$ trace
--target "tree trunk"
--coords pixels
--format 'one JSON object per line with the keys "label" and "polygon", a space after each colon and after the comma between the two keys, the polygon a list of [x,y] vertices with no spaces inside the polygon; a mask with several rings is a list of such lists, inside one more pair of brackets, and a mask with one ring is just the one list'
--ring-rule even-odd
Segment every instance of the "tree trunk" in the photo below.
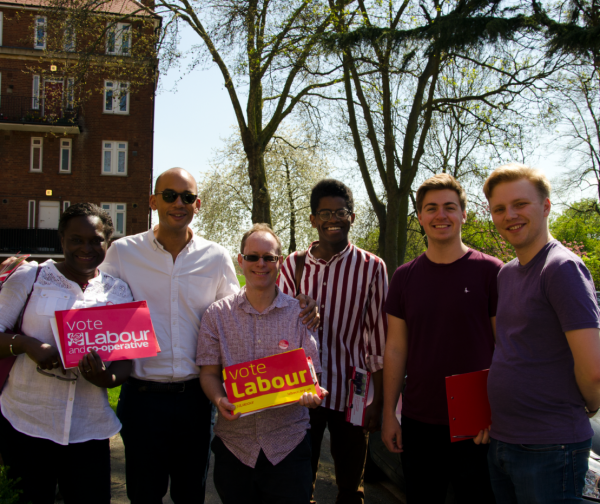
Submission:
{"label": "tree trunk", "polygon": [[264,150],[254,143],[250,148],[245,148],[248,159],[248,171],[252,193],[252,223],[265,223],[271,226],[272,224],[270,206],[270,196],[268,188],[266,171],[264,164]]}
{"label": "tree trunk", "polygon": [[290,254],[296,250],[296,212],[291,184],[289,165],[286,159],[284,162],[286,173],[286,183],[288,195],[288,200],[290,208],[290,241],[289,245],[288,254]]}
{"label": "tree trunk", "polygon": [[398,234],[399,226],[400,198],[397,190],[392,189],[388,191],[388,201],[386,209],[386,222],[385,233],[379,232],[384,235],[385,245],[384,252],[381,257],[383,258],[386,264],[389,280],[398,266]]}
{"label": "tree trunk", "polygon": [[398,244],[397,248],[398,254],[398,259],[397,266],[404,264],[405,260],[407,244],[408,217],[409,211],[409,195],[405,195],[400,201],[399,209],[397,238]]}

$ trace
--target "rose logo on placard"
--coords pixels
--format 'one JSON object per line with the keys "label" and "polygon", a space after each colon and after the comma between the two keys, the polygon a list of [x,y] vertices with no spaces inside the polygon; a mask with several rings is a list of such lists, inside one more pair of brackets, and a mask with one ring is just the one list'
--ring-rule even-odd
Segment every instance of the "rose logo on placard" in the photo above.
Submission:
{"label": "rose logo on placard", "polygon": [[84,345],[84,337],[83,333],[68,333],[68,344],[69,346],[76,345]]}

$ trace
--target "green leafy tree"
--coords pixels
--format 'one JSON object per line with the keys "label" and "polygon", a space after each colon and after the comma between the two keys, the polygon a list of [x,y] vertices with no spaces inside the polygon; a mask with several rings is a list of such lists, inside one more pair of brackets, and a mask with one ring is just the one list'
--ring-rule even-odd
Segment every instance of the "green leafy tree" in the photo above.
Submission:
{"label": "green leafy tree", "polygon": [[[284,245],[284,251],[290,253],[299,248],[305,248],[317,237],[310,225],[310,194],[312,186],[327,176],[331,169],[328,159],[315,139],[306,133],[307,128],[281,130],[286,136],[275,136],[265,150],[265,169],[271,183],[272,205],[272,226]],[[248,161],[239,135],[234,133],[225,143],[225,147],[217,151],[211,163],[213,168],[199,183],[199,194],[202,206],[195,223],[197,231],[202,235],[227,247],[233,254],[237,254],[242,235],[252,225],[252,192],[247,180]]]}
{"label": "green leafy tree", "polygon": [[597,202],[594,198],[588,198],[572,204],[559,215],[551,219],[550,226],[551,234],[568,248],[581,257],[592,274],[597,290],[600,290],[600,215],[596,212]]}
{"label": "green leafy tree", "polygon": [[524,113],[524,101],[533,101],[537,84],[555,68],[547,65],[528,32],[531,20],[504,2],[476,0],[446,3],[434,0],[417,2],[408,0],[383,2],[358,0],[357,9],[349,10],[331,0],[330,4],[336,15],[336,35],[328,40],[331,48],[342,55],[347,119],[357,162],[366,190],[379,224],[379,253],[386,262],[390,273],[405,260],[408,237],[411,192],[422,168],[438,116],[444,114],[465,115],[463,120],[473,120],[480,126],[480,142],[496,145],[499,139],[513,134],[517,129],[498,122],[497,118],[516,117]]}
{"label": "green leafy tree", "polygon": [[559,185],[559,195],[568,197],[574,188],[581,189],[594,188],[597,196],[592,208],[596,213],[600,213],[600,121],[600,0],[564,0],[543,4],[534,0],[532,4],[538,21],[544,28],[546,39],[547,58],[554,58],[557,54],[567,58],[570,64],[550,82],[551,98],[554,102],[559,121],[556,137],[561,140],[565,152],[564,161],[567,171]]}

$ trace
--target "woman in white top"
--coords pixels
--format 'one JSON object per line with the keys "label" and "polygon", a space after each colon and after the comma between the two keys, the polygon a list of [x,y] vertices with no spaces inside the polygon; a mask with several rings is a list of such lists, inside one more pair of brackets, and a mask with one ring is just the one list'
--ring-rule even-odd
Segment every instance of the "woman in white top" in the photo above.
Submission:
{"label": "woman in white top", "polygon": [[[21,478],[17,486],[23,491],[19,502],[37,504],[53,504],[57,482],[66,503],[110,503],[110,461],[109,438],[120,431],[121,425],[108,402],[106,389],[121,385],[130,374],[131,361],[120,361],[104,364],[96,352],[84,356],[76,369],[64,371],[50,325],[54,311],[133,301],[128,284],[96,269],[104,260],[108,244],[114,229],[109,214],[95,205],[82,203],[69,207],[61,217],[58,230],[65,258],[60,264],[50,260],[38,267],[36,263],[23,264],[6,282],[0,292],[0,357],[18,355],[0,397],[0,453],[12,479]],[[3,333],[13,328],[30,292],[31,296],[23,315],[21,333],[16,335]]]}

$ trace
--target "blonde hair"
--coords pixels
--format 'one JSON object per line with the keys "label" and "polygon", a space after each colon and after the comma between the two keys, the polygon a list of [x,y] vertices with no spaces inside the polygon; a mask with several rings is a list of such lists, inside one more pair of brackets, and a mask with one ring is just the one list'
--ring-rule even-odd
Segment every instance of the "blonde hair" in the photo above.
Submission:
{"label": "blonde hair", "polygon": [[495,187],[501,183],[517,181],[523,179],[529,180],[535,187],[543,200],[550,197],[551,189],[551,185],[545,174],[538,170],[522,164],[516,163],[510,163],[496,168],[489,176],[485,182],[483,188],[485,196],[489,200]]}
{"label": "blonde hair", "polygon": [[272,235],[276,239],[277,243],[277,254],[281,256],[282,246],[281,239],[277,236],[269,225],[265,223],[256,223],[244,234],[241,243],[241,248],[240,253],[244,254],[245,243],[249,237],[253,234],[257,232],[265,232]]}
{"label": "blonde hair", "polygon": [[426,194],[431,190],[441,190],[448,189],[454,191],[458,196],[460,204],[461,210],[465,211],[467,202],[465,191],[459,182],[452,176],[443,172],[442,174],[437,174],[423,182],[416,192],[416,207],[418,213],[421,213],[423,202]]}

